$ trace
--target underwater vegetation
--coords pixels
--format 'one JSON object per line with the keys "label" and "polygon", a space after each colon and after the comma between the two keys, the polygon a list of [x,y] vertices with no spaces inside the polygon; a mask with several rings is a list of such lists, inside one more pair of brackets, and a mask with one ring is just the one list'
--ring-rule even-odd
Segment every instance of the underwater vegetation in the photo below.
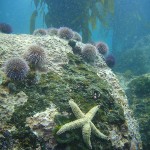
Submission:
{"label": "underwater vegetation", "polygon": [[8,24],[4,23],[0,23],[0,32],[8,34],[12,33],[12,27]]}
{"label": "underwater vegetation", "polygon": [[0,149],[3,150],[9,150],[7,149],[12,150],[13,150],[13,145],[14,139],[13,141],[12,136],[10,132],[6,130],[6,131],[3,132],[0,130],[0,134],[2,132],[2,136],[0,138]]}
{"label": "underwater vegetation", "polygon": [[[102,122],[106,122],[104,121],[107,120],[113,124],[117,125],[118,120],[121,124],[124,122],[122,111],[117,104],[113,104],[113,102],[109,104],[109,102],[106,95],[105,90],[100,91],[99,87],[107,88],[107,86],[102,82],[105,82],[101,80],[101,82],[96,84],[97,80],[95,79],[96,75],[95,73],[90,71],[91,70],[86,70],[86,66],[80,64],[79,68],[75,66],[79,63],[83,63],[82,62],[78,57],[74,57],[71,53],[70,55],[69,53],[68,58],[70,58],[70,62],[68,65],[64,66],[65,70],[63,77],[63,79],[56,74],[51,72],[47,74],[43,75],[42,75],[40,83],[34,87],[32,88],[36,88],[39,92],[44,90],[45,96],[43,98],[45,97],[45,101],[42,102],[43,108],[47,106],[49,102],[53,102],[55,104],[60,108],[59,112],[67,111],[68,113],[72,111],[69,108],[68,102],[67,99],[72,98],[78,103],[79,103],[81,108],[84,112],[88,112],[88,110],[95,106],[95,104],[103,103],[102,111],[103,109],[107,111],[106,106],[110,109],[117,108],[115,109],[120,109],[118,116],[115,112],[108,116],[103,113],[103,111],[98,112],[98,113],[95,117],[99,120],[98,118],[100,117]],[[56,123],[56,127],[54,128],[53,135],[55,136],[55,140],[59,143],[56,147],[62,147],[62,149],[67,149],[65,148],[69,147],[74,150],[74,142],[79,148],[87,150],[86,141],[83,145],[82,135],[80,130],[70,131],[72,132],[63,133],[60,135],[55,135],[56,130],[59,133],[58,127],[59,128],[61,129],[68,121],[73,121],[75,117],[72,115],[70,115],[66,117],[60,114],[61,115],[56,116],[55,123]],[[94,149],[96,149],[96,143],[101,143],[101,146],[106,147],[111,146],[106,144],[110,143],[109,141],[105,142],[102,140],[98,141],[97,138],[91,137],[92,144]],[[38,103],[34,104],[33,109],[30,109],[28,113],[26,115],[30,114],[33,111],[35,111],[35,107],[37,107],[36,110],[41,108],[39,106],[41,102],[40,98]],[[17,116],[21,115],[22,116],[24,120],[25,117],[23,111],[19,113],[19,112],[21,108],[15,114],[13,117],[14,119],[18,117]],[[102,123],[99,125],[102,127],[103,133],[108,134],[106,125]],[[93,101],[94,93],[95,90],[102,95],[101,96],[96,98],[96,101]],[[65,85],[69,85],[72,91],[68,93]],[[51,82],[50,86],[46,87],[44,86],[46,81],[47,82],[49,81]],[[25,107],[24,109],[29,107],[31,101],[29,101],[29,102]],[[88,74],[88,79],[85,79],[83,75]],[[93,89],[90,89],[89,85],[97,86],[93,87]],[[94,120],[93,118],[93,123],[98,123],[95,118]],[[33,95],[32,91],[27,90],[29,93]],[[19,121],[17,124],[18,126],[21,121],[17,120]],[[75,77],[78,79],[74,80],[74,78]],[[89,79],[93,80],[89,82]],[[32,97],[33,101],[35,100]],[[77,61],[76,63],[73,61]],[[47,91],[51,91],[50,93]],[[101,99],[103,96],[103,100]],[[109,98],[113,101],[113,99]],[[85,141],[87,140],[89,139],[85,139]]]}
{"label": "underwater vegetation", "polygon": [[[92,27],[92,29],[96,29],[96,25],[97,21],[100,21],[105,27],[109,27],[109,24],[111,19],[109,19],[114,13],[114,0],[81,0],[62,0],[64,1],[56,0],[33,0],[34,4],[36,8],[31,16],[30,21],[30,32],[31,34],[34,30],[37,15],[42,15],[43,19],[43,21],[49,29],[49,27],[54,27],[58,28],[64,26],[66,26],[78,32],[82,32],[83,41],[89,41],[91,37],[91,30],[89,27],[90,24]],[[47,6],[48,10],[46,14],[44,10],[45,6]]]}
{"label": "underwater vegetation", "polygon": [[150,146],[150,135],[149,130],[150,132],[150,125],[149,127],[150,121],[150,86],[150,74],[146,74],[144,75],[138,76],[132,79],[128,85],[127,95],[129,98],[129,104],[132,109],[133,109],[134,113],[135,116],[139,123],[139,130],[140,132],[143,145],[143,150],[148,150]]}
{"label": "underwater vegetation", "polygon": [[[13,127],[11,131],[11,136],[13,140],[13,146],[19,149],[43,149],[64,150],[69,149],[74,150],[78,149],[85,150],[92,148],[94,150],[120,149],[122,148],[129,149],[130,145],[130,136],[126,117],[124,114],[130,115],[123,107],[127,107],[125,102],[123,100],[124,92],[118,87],[119,85],[115,76],[107,66],[104,61],[103,56],[93,44],[84,44],[72,38],[72,39],[61,38],[55,34],[52,36],[48,36],[47,28],[45,37],[42,35],[10,35],[2,34],[2,36],[10,36],[11,40],[15,41],[14,44],[9,46],[10,41],[8,42],[8,52],[5,48],[6,55],[15,48],[21,45],[21,49],[15,52],[21,57],[24,57],[29,65],[30,69],[25,77],[19,82],[15,82],[16,78],[11,80],[7,79],[7,73],[4,74],[0,72],[0,77],[2,77],[2,81],[0,85],[0,97],[2,101],[0,109],[1,113],[0,118],[3,122],[0,121],[0,125],[2,125],[2,135],[4,131]],[[35,68],[41,64],[45,63],[45,59],[49,59],[47,70],[46,72],[37,71]],[[23,69],[21,68],[16,70],[20,73]],[[9,37],[3,38],[2,37],[1,41],[5,40]],[[2,141],[7,141],[3,136]],[[2,56],[4,63],[6,58]],[[115,87],[117,92],[113,91]],[[132,129],[134,133],[134,124]],[[38,82],[34,81],[38,78]],[[112,92],[116,93],[113,96]],[[3,117],[7,114],[8,117]]]}
{"label": "underwater vegetation", "polygon": [[[101,79],[97,75],[91,67],[85,64],[83,60],[79,57],[72,54],[68,54],[69,64],[64,65],[63,77],[53,72],[49,72],[41,75],[40,81],[38,84],[26,85],[26,81],[15,83],[16,90],[12,94],[18,93],[18,92],[23,90],[28,96],[28,100],[23,106],[16,107],[11,119],[8,123],[14,125],[17,129],[11,133],[12,139],[17,142],[19,147],[24,149],[40,147],[45,149],[51,145],[48,146],[47,141],[43,140],[42,137],[38,137],[32,133],[31,129],[25,126],[26,117],[30,117],[39,111],[44,111],[53,102],[59,109],[60,114],[55,119],[50,125],[51,127],[55,120],[55,125],[53,130],[47,129],[49,132],[44,134],[49,134],[49,138],[55,139],[54,146],[57,142],[56,150],[61,147],[64,150],[68,147],[71,149],[74,149],[74,143],[81,149],[85,150],[89,147],[93,146],[93,149],[99,149],[99,144],[105,148],[112,148],[110,141],[104,140],[108,138],[104,134],[108,135],[107,127],[108,123],[119,127],[119,124],[124,124],[124,117],[122,109],[114,100],[107,91],[109,88],[107,84]],[[78,130],[67,132],[67,134],[63,133],[64,131],[60,132],[66,125],[68,121],[72,122],[75,118],[71,113],[70,107],[71,106],[75,116],[78,118],[76,113],[79,109],[77,105],[70,101],[70,106],[68,105],[68,99],[73,98],[76,103],[80,104],[80,107],[83,112],[88,112],[83,119],[84,124],[83,128],[84,134],[82,140],[82,131]],[[92,131],[90,131],[98,137],[93,137],[91,134],[91,141],[92,145],[89,143],[90,133],[88,129],[89,124],[84,123],[84,119],[90,119],[95,118],[90,124]],[[111,114],[104,113],[111,109]],[[101,129],[102,133],[97,129],[96,125]],[[63,115],[64,109],[68,115]],[[69,86],[72,91],[68,92],[68,86]],[[102,123],[97,122],[100,118]],[[8,85],[7,81],[3,86]],[[97,107],[100,103],[101,108]],[[119,111],[116,114],[116,108]],[[42,129],[40,125],[38,130]],[[47,120],[43,120],[43,124]],[[33,131],[37,129],[33,127]],[[58,135],[59,131],[62,135]],[[86,74],[87,78],[84,78]],[[95,95],[96,92],[99,95]],[[44,128],[43,131],[47,131]],[[87,131],[88,135],[85,135]],[[101,82],[96,82],[99,80]],[[12,81],[8,81],[11,83]],[[80,112],[78,115],[80,116]],[[27,77],[30,78],[30,76]]]}

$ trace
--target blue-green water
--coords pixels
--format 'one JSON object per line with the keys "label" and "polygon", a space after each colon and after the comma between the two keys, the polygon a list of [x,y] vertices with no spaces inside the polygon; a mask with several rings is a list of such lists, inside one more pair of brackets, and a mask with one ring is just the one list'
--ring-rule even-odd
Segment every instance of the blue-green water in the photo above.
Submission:
{"label": "blue-green water", "polygon": [[[92,31],[92,40],[95,41],[103,40],[108,43],[111,48],[113,51],[123,49],[127,47],[132,47],[136,41],[142,38],[142,36],[148,35],[150,31],[150,24],[149,7],[150,5],[148,0],[131,0],[133,1],[127,0],[118,1],[120,0],[114,0],[115,4],[114,15],[109,26],[109,29],[106,31],[105,27],[98,22],[97,21],[96,29]],[[13,1],[9,0],[5,1],[6,0],[1,0],[0,5],[0,22],[4,22],[10,24],[13,28],[13,33],[18,34],[22,33],[26,33],[28,34],[30,33],[29,28],[30,18],[33,11],[35,9],[34,0],[23,0],[25,1],[17,0]],[[36,28],[46,28],[46,26],[44,23],[43,25],[42,16],[39,15],[37,20],[36,21]],[[132,37],[128,37],[128,36],[135,29],[134,33],[132,33]],[[45,12],[47,12],[47,7],[45,4]],[[59,7],[59,0],[58,2],[56,0],[56,6],[58,4]],[[118,35],[114,38],[116,31]],[[71,6],[67,6],[65,7],[69,7]],[[69,17],[69,13],[68,11],[68,15]],[[73,1],[75,0],[70,0]],[[112,40],[114,39],[115,41]]]}
{"label": "blue-green water", "polygon": [[[130,106],[134,113],[134,115],[139,122],[141,137],[143,144],[144,150],[150,149],[150,131],[149,127],[150,119],[150,110],[149,106],[150,102],[150,97],[149,93],[150,85],[150,64],[149,66],[150,60],[150,0],[14,0],[16,1],[8,0],[0,0],[0,24],[5,23],[10,25],[12,29],[12,34],[33,34],[33,31],[40,28],[47,29],[51,27],[57,28],[64,27],[68,27],[77,32],[81,35],[83,39],[83,43],[96,43],[100,41],[107,43],[109,50],[105,56],[104,54],[104,59],[106,59],[108,55],[112,56],[115,61],[115,65],[110,68],[118,75],[123,87],[126,91],[128,98]],[[37,16],[32,17],[35,11]],[[124,87],[125,84],[128,87]]]}

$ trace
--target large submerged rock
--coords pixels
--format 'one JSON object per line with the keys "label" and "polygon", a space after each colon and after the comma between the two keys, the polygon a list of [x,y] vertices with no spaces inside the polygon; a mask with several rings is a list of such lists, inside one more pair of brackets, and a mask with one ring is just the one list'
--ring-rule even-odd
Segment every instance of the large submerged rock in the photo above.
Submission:
{"label": "large submerged rock", "polygon": [[150,119],[150,87],[150,74],[146,74],[144,75],[138,76],[134,78],[129,82],[127,91],[127,95],[129,99],[129,104],[133,111],[135,116],[139,123],[139,129],[141,136],[141,137],[143,144],[143,149],[149,149],[150,145],[150,125],[149,127]]}
{"label": "large submerged rock", "polygon": [[[0,147],[4,149],[4,147],[18,150],[23,149],[42,149],[67,150],[69,149],[74,150],[78,149],[85,150],[89,149],[83,140],[81,128],[68,131],[60,135],[55,134],[61,127],[67,123],[76,120],[76,119],[68,103],[71,98],[85,114],[92,108],[99,104],[100,106],[92,121],[96,128],[108,137],[108,140],[95,137],[92,133],[90,136],[90,140],[92,144],[92,149],[98,150],[103,149],[142,149],[138,126],[137,122],[133,117],[128,105],[128,101],[124,92],[120,86],[116,75],[108,68],[100,54],[97,57],[94,64],[89,64],[85,62],[80,55],[73,54],[72,48],[68,45],[68,41],[61,39],[56,36],[47,36],[17,35],[8,35],[0,33],[0,64],[1,68],[0,77],[0,112],[1,110],[0,118],[1,122],[0,123]],[[34,43],[45,49],[47,56],[47,63],[45,67],[46,72],[38,72],[31,69],[27,77],[21,81],[13,81],[7,78],[3,71],[3,64],[10,58],[17,57],[23,57],[29,46],[33,45]],[[82,48],[84,44],[78,42],[78,46]]]}

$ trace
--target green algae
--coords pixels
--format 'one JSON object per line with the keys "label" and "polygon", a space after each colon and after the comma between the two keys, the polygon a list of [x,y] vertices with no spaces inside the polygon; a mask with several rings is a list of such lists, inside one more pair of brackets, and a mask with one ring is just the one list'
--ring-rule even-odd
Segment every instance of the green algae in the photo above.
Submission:
{"label": "green algae", "polygon": [[136,79],[132,80],[132,81],[129,85],[130,88],[134,93],[135,94],[139,97],[150,97],[150,87],[149,89],[150,85],[150,77],[148,76],[141,76]]}
{"label": "green algae", "polygon": [[149,149],[150,145],[149,140],[150,142],[150,125],[149,127],[150,119],[150,84],[150,75],[148,74],[140,76],[139,76],[131,81],[129,84],[129,88],[127,92],[127,95],[130,101],[129,102],[130,106],[133,110],[135,118],[138,120],[139,124],[139,129],[141,136],[143,147],[143,149]]}
{"label": "green algae", "polygon": [[[103,79],[99,78],[92,66],[88,65],[83,62],[82,61],[80,57],[69,54],[68,58],[70,58],[69,63],[68,65],[64,66],[64,71],[66,72],[67,78],[65,75],[64,79],[69,85],[70,89],[70,96],[80,107],[85,113],[94,106],[96,105],[100,105],[101,107],[94,119],[93,121],[99,128],[99,129],[103,131],[103,133],[108,135],[107,126],[110,119],[110,115],[107,115],[109,111],[119,109],[119,112],[115,114],[112,113],[111,120],[111,124],[120,124],[124,123],[124,117],[122,108],[117,105],[114,101],[114,99],[110,96],[109,92],[110,88],[106,82]],[[68,132],[65,134],[60,135],[59,138],[55,133],[55,137],[59,143],[63,143],[64,145],[68,143],[69,143],[69,145],[70,149],[74,149],[74,145],[75,145],[79,148],[83,149],[87,149],[87,148],[82,140],[82,133],[81,129],[75,129],[74,131]],[[93,142],[94,148],[95,149],[100,149],[104,148],[108,149],[108,146],[111,150],[111,143],[107,141],[98,139],[96,137],[92,136],[91,138]],[[66,122],[62,121],[57,123],[59,127],[58,128],[66,123],[74,120],[75,118],[73,114],[69,114]],[[94,92],[96,92],[100,95],[95,99],[94,96]],[[75,139],[73,138],[68,138],[71,137],[75,137]],[[70,109],[69,113],[72,110]],[[68,145],[65,146],[68,147]],[[73,143],[75,144],[70,144]]]}
{"label": "green algae", "polygon": [[[52,102],[56,105],[60,113],[66,112],[68,115],[67,117],[62,115],[56,116],[55,120],[56,126],[54,130],[54,134],[55,138],[58,143],[58,148],[63,146],[63,149],[69,149],[74,150],[75,143],[77,148],[84,150],[88,149],[87,148],[83,141],[82,136],[82,131],[78,129],[59,136],[56,135],[56,133],[60,127],[66,123],[74,120],[75,118],[72,112],[68,103],[69,100],[72,99],[78,104],[83,112],[88,112],[93,106],[100,105],[100,109],[97,113],[93,120],[93,122],[104,134],[109,135],[107,127],[110,124],[118,126],[124,123],[125,121],[122,108],[116,103],[109,93],[111,87],[101,78],[97,75],[96,71],[92,66],[87,64],[78,56],[69,53],[68,55],[69,63],[63,66],[63,74],[61,75],[53,72],[49,72],[42,74],[39,81],[35,83],[35,73],[33,72],[30,73],[25,81],[19,82],[8,81],[3,85],[7,86],[10,82],[14,83],[16,87],[16,91],[13,93],[14,95],[21,91],[24,91],[28,97],[28,101],[22,106],[16,107],[11,119],[8,123],[14,125],[17,129],[13,134],[13,138],[19,140],[20,146],[25,149],[31,148],[35,148],[39,143],[44,150],[45,142],[40,142],[38,138],[25,126],[26,118],[32,116],[38,112],[44,111],[50,104]],[[113,149],[110,141],[103,140],[92,136],[91,138],[93,149]],[[34,141],[33,146],[30,141]]]}

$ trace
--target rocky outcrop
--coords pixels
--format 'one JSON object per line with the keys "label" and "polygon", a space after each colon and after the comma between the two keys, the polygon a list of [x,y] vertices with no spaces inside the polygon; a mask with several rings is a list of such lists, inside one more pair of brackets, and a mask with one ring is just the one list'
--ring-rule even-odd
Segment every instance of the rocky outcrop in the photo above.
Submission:
{"label": "rocky outcrop", "polygon": [[[38,147],[38,149],[47,148],[60,149],[74,149],[74,145],[79,149],[88,149],[87,145],[83,142],[81,130],[72,130],[59,135],[56,134],[61,127],[71,121],[75,120],[75,117],[72,112],[68,103],[71,98],[76,103],[85,114],[93,107],[98,105],[100,106],[92,121],[97,129],[104,132],[102,133],[109,137],[109,139],[105,140],[94,137],[91,138],[92,149],[124,149],[122,148],[130,149],[131,146],[135,145],[141,150],[141,143],[137,121],[132,117],[132,112],[129,108],[127,98],[122,88],[120,87],[119,82],[115,74],[108,68],[101,55],[97,54],[96,60],[93,64],[89,64],[83,60],[81,56],[73,54],[72,48],[68,45],[68,41],[61,39],[56,36],[50,36],[48,35],[44,36],[20,35],[8,35],[0,33],[0,54],[1,76],[0,89],[2,89],[1,94],[6,93],[6,97],[12,100],[15,96],[15,102],[19,100],[21,102],[23,98],[18,98],[18,94],[24,95],[25,102],[23,101],[22,105],[14,105],[14,108],[11,114],[5,114],[5,117],[9,116],[8,120],[4,122],[0,132],[3,135],[6,130],[10,132],[11,136],[15,142],[11,144],[14,149],[34,149]],[[13,81],[7,78],[3,71],[5,61],[12,57],[23,57],[28,48],[28,47],[34,44],[41,46],[46,52],[47,56],[47,60],[44,72],[36,71],[31,68],[27,77],[21,81]],[[4,146],[6,138],[4,137],[0,139],[1,143],[0,147]],[[55,106],[57,114],[51,113],[54,109],[51,104]],[[0,109],[5,100],[5,98],[1,98]],[[7,103],[5,107],[9,108],[12,103]],[[78,46],[82,48],[84,44],[79,42]],[[49,137],[43,137],[46,133]],[[50,130],[50,135],[46,132]]]}
{"label": "rocky outcrop", "polygon": [[150,145],[149,140],[150,142],[150,133],[149,135],[150,127],[149,125],[150,121],[150,87],[150,74],[144,74],[146,75],[138,76],[136,77],[131,80],[128,85],[127,93],[129,100],[129,104],[133,111],[136,119],[138,120],[139,124],[139,129],[141,136],[141,137],[143,144],[143,149],[149,149]]}

